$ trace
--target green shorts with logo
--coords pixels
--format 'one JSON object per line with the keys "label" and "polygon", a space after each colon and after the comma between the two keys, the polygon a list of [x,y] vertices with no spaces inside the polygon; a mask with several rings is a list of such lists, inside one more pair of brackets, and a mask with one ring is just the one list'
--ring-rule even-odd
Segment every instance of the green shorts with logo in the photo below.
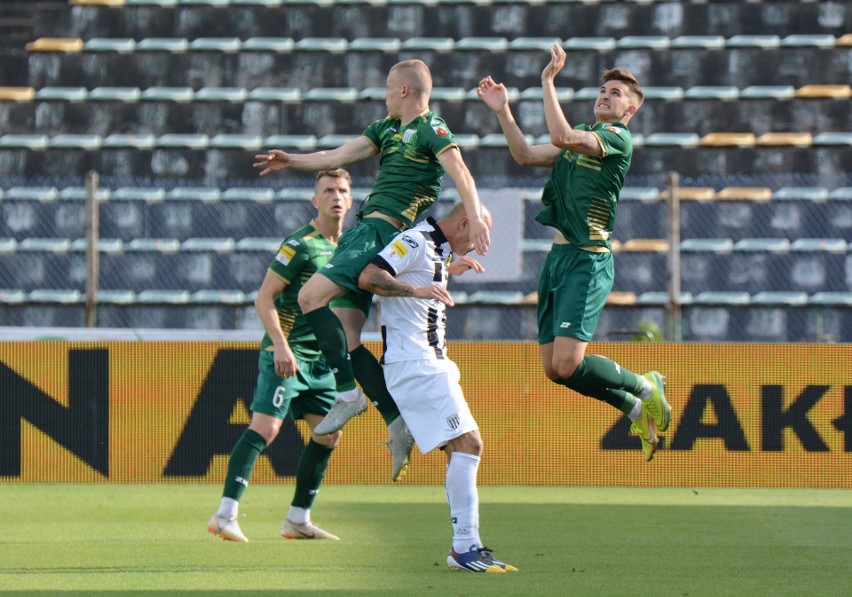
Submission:
{"label": "green shorts with logo", "polygon": [[338,285],[348,289],[348,293],[330,303],[330,307],[348,307],[361,309],[365,314],[369,314],[373,295],[358,288],[358,277],[363,270],[372,260],[400,231],[390,223],[380,218],[363,218],[353,227],[343,233],[338,241],[338,247],[329,262],[317,271]]}
{"label": "green shorts with logo", "polygon": [[328,413],[336,396],[336,386],[334,376],[323,358],[313,361],[303,361],[297,358],[297,363],[300,369],[297,374],[284,380],[275,373],[273,351],[260,351],[258,362],[259,372],[251,406],[252,411],[269,415],[282,420],[289,414],[293,420],[301,419],[306,414],[315,414],[323,416]]}
{"label": "green shorts with logo", "polygon": [[582,341],[591,341],[614,280],[614,265],[612,253],[595,253],[581,250],[571,244],[553,244],[541,271],[538,288],[538,344],[547,344],[553,342],[556,336],[572,337]]}

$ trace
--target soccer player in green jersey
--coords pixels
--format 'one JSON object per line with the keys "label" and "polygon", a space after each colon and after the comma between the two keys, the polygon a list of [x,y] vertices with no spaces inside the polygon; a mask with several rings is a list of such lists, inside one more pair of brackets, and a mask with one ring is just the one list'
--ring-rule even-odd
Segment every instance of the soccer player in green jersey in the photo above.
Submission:
{"label": "soccer player in green jersey", "polygon": [[581,394],[607,402],[630,418],[632,431],[640,437],[645,461],[652,460],[658,443],[657,432],[668,429],[671,416],[664,392],[664,378],[654,370],[641,376],[621,367],[609,358],[585,354],[614,281],[614,268],[611,243],[618,197],[632,158],[632,137],[626,125],[642,104],[644,95],[636,78],[623,68],[604,71],[599,94],[594,105],[595,124],[571,127],[558,102],[554,79],[565,63],[566,54],[558,43],[550,50],[551,60],[542,73],[544,113],[552,144],[530,146],[512,115],[505,86],[488,77],[479,82],[478,95],[496,114],[513,157],[519,165],[551,167],[551,174],[542,194],[543,210],[535,217],[538,221],[557,230],[553,245],[542,268],[538,290],[538,337],[543,368],[548,378]]}
{"label": "soccer player in green jersey", "polygon": [[349,172],[342,169],[320,171],[317,175],[312,202],[318,215],[308,224],[296,230],[284,240],[269,267],[257,295],[255,307],[266,332],[262,340],[259,358],[259,373],[251,407],[251,423],[232,449],[220,507],[208,523],[208,530],[224,539],[237,542],[248,542],[237,522],[239,501],[248,484],[255,462],[264,449],[275,440],[287,415],[294,419],[304,419],[311,430],[311,436],[297,465],[295,490],[290,509],[281,527],[281,536],[291,539],[339,539],[310,522],[310,510],[326,471],[330,457],[341,436],[341,431],[323,435],[315,433],[315,427],[329,411],[336,395],[334,377],[319,349],[316,338],[301,312],[297,300],[299,290],[310,277],[332,257],[342,230],[345,216],[352,203]]}
{"label": "soccer player in green jersey", "polygon": [[372,302],[372,294],[358,288],[358,275],[396,234],[414,224],[423,212],[437,200],[445,171],[454,181],[468,218],[472,240],[478,254],[485,254],[490,240],[489,230],[482,216],[476,186],[452,134],[444,121],[428,109],[432,80],[429,68],[421,60],[407,60],[393,65],[387,77],[385,99],[388,116],[369,125],[361,135],[332,150],[297,155],[276,149],[257,156],[254,167],[261,169],[260,176],[283,169],[314,170],[339,167],[381,155],[377,179],[359,214],[357,225],[343,234],[336,255],[306,283],[299,294],[299,303],[336,377],[338,395],[332,410],[316,431],[331,432],[341,428],[348,419],[366,409],[366,400],[355,384],[355,377],[382,414],[390,432],[390,445],[394,458],[392,478],[396,480],[407,463],[411,444],[410,435],[385,385],[381,365],[361,343],[360,335]]}

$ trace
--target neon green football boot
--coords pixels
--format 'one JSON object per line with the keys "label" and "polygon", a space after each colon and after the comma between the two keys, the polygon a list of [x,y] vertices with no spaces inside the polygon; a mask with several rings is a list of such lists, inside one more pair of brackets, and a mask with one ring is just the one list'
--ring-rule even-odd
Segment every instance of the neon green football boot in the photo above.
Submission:
{"label": "neon green football boot", "polygon": [[643,456],[646,462],[650,461],[653,459],[658,443],[658,438],[656,432],[656,424],[648,411],[645,407],[645,402],[642,402],[642,409],[639,418],[631,424],[630,431],[640,437]]}
{"label": "neon green football boot", "polygon": [[656,371],[651,371],[642,376],[651,383],[652,389],[649,397],[643,401],[643,406],[649,413],[655,422],[657,430],[663,432],[667,430],[670,424],[671,418],[671,409],[665,397],[665,377]]}

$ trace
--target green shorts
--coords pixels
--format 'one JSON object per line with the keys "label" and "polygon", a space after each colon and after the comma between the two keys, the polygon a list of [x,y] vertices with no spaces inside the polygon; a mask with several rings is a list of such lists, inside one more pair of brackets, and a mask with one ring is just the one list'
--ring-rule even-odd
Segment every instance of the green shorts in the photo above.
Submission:
{"label": "green shorts", "polygon": [[552,343],[557,335],[571,337],[587,342],[591,341],[614,280],[614,265],[612,253],[594,253],[581,250],[570,244],[554,244],[542,267],[538,289],[538,344]]}
{"label": "green shorts", "polygon": [[361,309],[365,314],[369,314],[373,294],[358,288],[358,277],[363,270],[399,231],[394,225],[380,218],[363,218],[353,227],[344,232],[339,239],[338,247],[329,262],[318,271],[336,284],[347,289],[347,294],[331,302],[330,307],[348,307]]}
{"label": "green shorts", "polygon": [[300,370],[296,375],[286,379],[279,377],[274,370],[274,359],[272,351],[261,351],[258,360],[259,372],[251,406],[251,411],[269,415],[282,420],[289,414],[293,420],[301,419],[306,413],[324,416],[329,410],[336,396],[336,383],[333,375],[323,357],[315,361],[303,361],[297,358],[297,362]]}

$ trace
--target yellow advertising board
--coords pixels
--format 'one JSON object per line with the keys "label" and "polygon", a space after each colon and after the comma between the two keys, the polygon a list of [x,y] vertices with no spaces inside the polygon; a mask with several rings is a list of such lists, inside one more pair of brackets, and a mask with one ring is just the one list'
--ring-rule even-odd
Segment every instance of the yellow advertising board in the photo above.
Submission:
{"label": "yellow advertising board", "polygon": [[[852,488],[852,345],[593,343],[589,352],[605,355],[632,371],[661,370],[667,377],[667,396],[673,408],[673,422],[654,461],[644,463],[637,439],[629,436],[627,421],[609,405],[577,394],[545,379],[538,360],[538,346],[532,343],[457,342],[450,345],[450,356],[458,363],[467,400],[480,427],[485,447],[478,480],[481,485],[586,485],[796,487]],[[0,482],[223,482],[229,451],[249,421],[248,407],[257,373],[257,344],[240,342],[0,342]],[[346,426],[342,440],[331,461],[325,482],[341,484],[389,484],[391,462],[385,444],[388,435],[379,414],[372,408]],[[304,426],[286,422],[277,441],[257,462],[252,483],[291,483],[303,442]],[[445,457],[439,450],[423,456],[415,450],[404,484],[443,484]]]}

